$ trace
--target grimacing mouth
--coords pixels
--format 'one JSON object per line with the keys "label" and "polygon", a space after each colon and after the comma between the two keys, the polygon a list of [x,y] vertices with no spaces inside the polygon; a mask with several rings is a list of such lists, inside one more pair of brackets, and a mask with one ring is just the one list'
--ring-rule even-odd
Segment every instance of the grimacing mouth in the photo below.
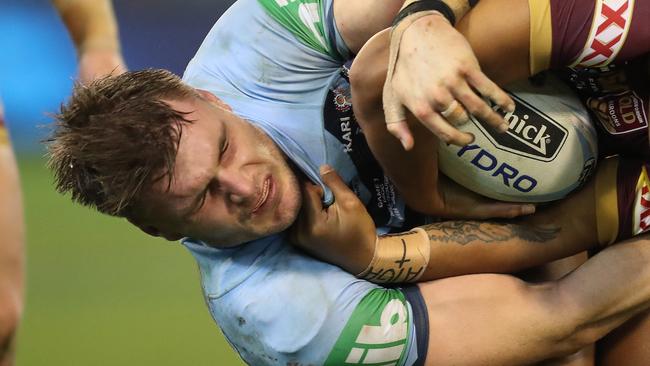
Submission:
{"label": "grimacing mouth", "polygon": [[270,177],[267,177],[264,181],[261,194],[256,203],[252,211],[252,213],[256,213],[263,204],[267,201],[270,190],[271,185],[271,181]]}

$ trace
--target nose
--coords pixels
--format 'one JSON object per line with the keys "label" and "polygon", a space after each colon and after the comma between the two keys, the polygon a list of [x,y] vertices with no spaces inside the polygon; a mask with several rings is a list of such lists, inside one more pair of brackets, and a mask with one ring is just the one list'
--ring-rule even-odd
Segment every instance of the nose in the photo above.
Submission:
{"label": "nose", "polygon": [[239,170],[241,169],[227,168],[225,169],[219,169],[217,176],[219,186],[228,200],[235,204],[242,204],[255,198],[256,192],[254,181],[251,176],[247,175],[246,172]]}

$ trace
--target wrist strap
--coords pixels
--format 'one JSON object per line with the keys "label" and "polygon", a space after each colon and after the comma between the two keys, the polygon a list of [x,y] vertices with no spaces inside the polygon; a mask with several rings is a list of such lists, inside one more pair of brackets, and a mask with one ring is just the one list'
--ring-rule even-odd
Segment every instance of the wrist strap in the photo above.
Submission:
{"label": "wrist strap", "polygon": [[395,27],[405,18],[412,14],[424,11],[431,11],[431,10],[440,12],[453,26],[456,20],[454,13],[450,7],[447,4],[440,0],[420,0],[410,4],[400,11],[393,21],[392,26]]}
{"label": "wrist strap", "polygon": [[357,275],[357,277],[376,283],[390,283],[415,282],[422,276],[426,269],[430,258],[430,241],[428,235],[424,229],[420,228],[416,228],[408,232],[378,237],[376,241],[374,254],[370,264],[364,271]]}

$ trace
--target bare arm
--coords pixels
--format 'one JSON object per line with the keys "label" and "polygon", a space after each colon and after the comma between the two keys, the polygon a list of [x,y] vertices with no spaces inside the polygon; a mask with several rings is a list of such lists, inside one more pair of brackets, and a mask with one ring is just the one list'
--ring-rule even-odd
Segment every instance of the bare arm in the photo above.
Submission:
{"label": "bare arm", "polygon": [[466,38],[469,42],[478,59],[482,69],[492,80],[501,85],[530,76],[529,59],[530,37],[530,18],[528,0],[489,0],[482,1],[457,24],[457,28]]}
{"label": "bare arm", "polygon": [[452,278],[420,285],[429,313],[430,334],[429,343],[430,364],[442,365],[453,364],[510,365],[532,364],[546,359],[572,354],[586,345],[593,343],[624,322],[650,306],[650,246],[647,237],[638,237],[605,250],[559,281],[536,285],[528,284],[513,277],[500,275],[475,275]]}
{"label": "bare arm", "polygon": [[[0,243],[0,366],[9,366],[14,364],[15,335],[23,312],[24,282],[24,230],[22,206],[18,172],[0,107],[0,203],[0,232],[2,236]],[[53,3],[59,12],[71,35],[79,54],[80,74],[82,81],[88,81],[95,77],[115,71],[120,72],[124,70],[124,63],[121,57],[116,25],[110,1],[62,0],[53,0]]]}
{"label": "bare arm", "polygon": [[395,236],[388,238],[376,236],[374,224],[360,200],[330,168],[322,178],[335,195],[335,203],[327,208],[322,205],[322,190],[310,183],[305,183],[303,206],[299,219],[293,228],[293,241],[306,251],[323,260],[337,265],[354,275],[364,272],[364,278],[374,282],[390,282],[413,281],[420,274],[419,281],[429,280],[464,274],[489,272],[506,273],[520,270],[578,253],[597,244],[593,183],[561,202],[535,215],[513,222],[449,221],[424,226],[428,239],[427,245],[428,265],[424,270],[415,249],[423,238],[405,232],[403,245],[398,242],[390,251],[395,264],[388,267],[369,265],[375,257],[378,248],[387,242],[395,243]]}
{"label": "bare arm", "polygon": [[596,246],[598,242],[596,226],[594,195],[594,185],[592,183],[565,199],[538,211],[535,215],[499,222],[491,221],[449,221],[432,224],[423,227],[429,235],[431,246],[431,259],[422,280],[439,278],[465,274],[490,272],[501,273],[511,273],[572,255]]}
{"label": "bare arm", "polygon": [[23,310],[24,282],[24,230],[21,198],[18,173],[13,153],[4,128],[2,124],[2,112],[0,109],[0,203],[0,233],[2,233],[2,240],[0,240],[0,366],[13,366],[13,359],[15,336]]}
{"label": "bare arm", "polygon": [[113,72],[120,73],[126,70],[125,64],[121,54],[117,25],[114,14],[111,0],[98,0],[94,1],[80,0],[51,0],[59,13],[67,28],[78,52],[79,66],[79,75],[82,82],[87,82],[99,76],[103,76]]}

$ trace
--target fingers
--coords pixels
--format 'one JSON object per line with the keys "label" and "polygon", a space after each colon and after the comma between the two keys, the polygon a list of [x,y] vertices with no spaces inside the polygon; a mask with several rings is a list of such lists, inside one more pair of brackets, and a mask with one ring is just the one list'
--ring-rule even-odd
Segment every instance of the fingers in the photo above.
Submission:
{"label": "fingers", "polygon": [[515,108],[515,104],[512,98],[504,91],[479,70],[472,70],[467,73],[467,80],[472,87],[476,88],[479,94],[487,98],[493,102],[506,112],[513,112]]}
{"label": "fingers", "polygon": [[391,82],[387,79],[384,85],[382,93],[382,103],[384,112],[385,120],[387,124],[393,123],[405,120],[406,116],[406,112],[404,107],[402,103],[395,97],[394,90]]}
{"label": "fingers", "polygon": [[304,182],[302,186],[303,201],[301,209],[301,220],[309,225],[315,222],[320,214],[322,214],[324,209],[322,201],[322,197],[323,193],[320,187],[310,182]]}
{"label": "fingers", "polygon": [[412,149],[414,145],[414,139],[408,126],[405,120],[402,120],[398,122],[388,123],[386,126],[388,131],[395,137],[399,140],[404,150],[408,151]]}
{"label": "fingers", "polygon": [[352,199],[356,200],[358,199],[354,192],[350,189],[339,175],[333,168],[328,165],[324,165],[320,167],[320,173],[322,178],[325,185],[331,189],[337,203],[341,203],[344,200],[348,199]]}
{"label": "fingers", "polygon": [[423,105],[423,106],[413,111],[414,115],[435,135],[443,142],[460,146],[464,146],[474,141],[474,136],[469,133],[460,131],[453,126],[438,113],[432,109],[429,105]]}
{"label": "fingers", "polygon": [[444,110],[439,113],[450,123],[455,126],[461,126],[470,121],[470,118],[462,104],[461,104],[455,99],[453,99]]}
{"label": "fingers", "polygon": [[391,84],[387,78],[387,80],[384,85],[382,97],[384,113],[384,117],[387,124],[388,131],[399,140],[405,150],[410,150],[414,144],[413,138],[409,129],[406,123],[406,116],[405,108],[398,99],[394,97],[394,92]]}
{"label": "fingers", "polygon": [[500,218],[513,218],[526,215],[534,214],[536,209],[534,204],[507,203],[503,202],[493,202],[491,203],[477,205],[474,213],[470,215],[477,219]]}
{"label": "fingers", "polygon": [[461,104],[475,117],[502,132],[507,131],[508,126],[503,117],[491,108],[489,104],[472,90],[468,84],[463,83],[463,85],[452,91],[454,95]]}

